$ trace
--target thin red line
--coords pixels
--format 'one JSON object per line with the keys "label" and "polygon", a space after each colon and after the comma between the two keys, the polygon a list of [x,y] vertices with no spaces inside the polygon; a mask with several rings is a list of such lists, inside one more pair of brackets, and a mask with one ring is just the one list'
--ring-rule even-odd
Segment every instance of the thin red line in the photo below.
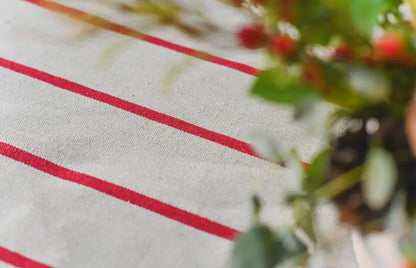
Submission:
{"label": "thin red line", "polygon": [[17,267],[26,268],[52,268],[52,266],[49,266],[33,260],[26,257],[18,253],[12,251],[0,246],[0,260],[4,262]]}
{"label": "thin red line", "polygon": [[177,129],[182,131],[222,145],[244,153],[253,156],[258,157],[252,149],[249,144],[231,137],[209,130],[187,122],[169,115],[164,114],[136,104],[116,97],[87,87],[76,83],[50,74],[9,60],[0,57],[0,66],[44,82],[48,83],[57,87],[110,105],[157,122]]}
{"label": "thin red line", "polygon": [[22,0],[39,6],[49,10],[95,26],[144,41],[159,46],[200,59],[220,65],[251,75],[257,75],[262,71],[246,64],[245,64],[229,60],[201,51],[177,44],[152,36],[143,33],[128,27],[108,20],[86,12],[63,5],[52,1],[44,0]]}
{"label": "thin red line", "polygon": [[[243,141],[215,132],[187,122],[169,115],[158,112],[145,107],[116,97],[87,87],[82,85],[24,65],[0,57],[0,66],[33,78],[50,84],[62,89],[87,97],[123,110],[143,117],[156,122],[175,128],[179,130],[199,137],[227,147],[257,158],[262,158],[258,155],[257,155],[249,144]],[[309,164],[302,161],[302,165],[307,168]],[[284,167],[285,167],[285,163],[277,163]]]}
{"label": "thin red line", "polygon": [[239,234],[239,231],[229,227],[192,213],[186,211],[129,189],[95,177],[65,168],[40,157],[6,143],[0,142],[0,154],[61,179],[79,184],[129,203],[156,213],[194,228],[225,239],[232,240]]}
{"label": "thin red line", "polygon": [[[181,120],[149,109],[117,98],[55,76],[12,62],[2,59],[6,63],[2,66],[8,68],[62,88],[97,100],[125,110],[169,126],[179,129],[183,131],[226,146],[244,153],[257,157],[259,157],[248,144],[238,140],[191,124]],[[99,27],[125,35],[129,36],[188,55],[237,70],[252,75],[257,75],[262,71],[251,66],[221,58],[207,53],[183,46],[148,35],[120,24],[115,23],[105,19],[52,1],[44,0],[21,0],[29,2],[44,8]],[[84,88],[82,90],[72,90],[64,87],[69,84]],[[308,168],[308,163],[302,162],[303,167]],[[80,92],[91,91],[91,95]],[[278,165],[285,166],[283,162]],[[53,83],[52,80],[60,80]],[[47,79],[42,77],[48,77]]]}

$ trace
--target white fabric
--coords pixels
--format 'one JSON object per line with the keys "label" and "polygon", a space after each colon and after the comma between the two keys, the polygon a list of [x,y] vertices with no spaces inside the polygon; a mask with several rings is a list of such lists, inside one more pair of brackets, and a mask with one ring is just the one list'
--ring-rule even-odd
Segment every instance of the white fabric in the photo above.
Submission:
{"label": "white fabric", "polygon": [[[288,171],[284,168],[85,97],[64,90],[0,67],[0,140],[60,165],[128,188],[159,200],[242,231],[250,225],[249,194],[257,190],[265,201],[264,220],[276,226],[289,221],[290,212],[282,206],[282,197],[287,191],[296,189],[298,183],[287,180]],[[161,92],[161,81],[170,67],[188,56],[141,41],[129,38],[128,46],[120,51],[105,70],[97,68],[97,63],[106,48],[126,37],[107,31],[101,31],[82,40],[74,39],[74,33],[82,25],[25,2],[17,0],[1,0],[0,5],[0,57],[26,65],[178,118],[205,128],[245,141],[255,129],[267,131],[278,141],[298,150],[303,160],[307,161],[323,144],[311,137],[298,125],[292,121],[290,109],[274,106],[249,97],[245,94],[254,78],[234,70],[197,59],[179,78],[168,93]],[[203,232],[83,186],[62,180],[0,155],[0,245],[33,259],[55,267],[227,267],[233,242]],[[260,61],[259,54],[248,51],[224,49],[190,40],[174,31],[158,29],[151,33],[173,42],[208,51],[216,55],[251,64]],[[344,242],[349,233],[341,230],[340,243],[334,245],[332,267],[356,267],[349,242]],[[135,22],[109,10],[100,13],[127,25]],[[236,27],[242,22],[242,17],[222,16],[227,24]],[[84,1],[60,1],[65,4],[91,11]],[[324,223],[329,232],[334,229],[335,221],[332,217]],[[223,6],[216,3],[211,6],[221,14]]]}

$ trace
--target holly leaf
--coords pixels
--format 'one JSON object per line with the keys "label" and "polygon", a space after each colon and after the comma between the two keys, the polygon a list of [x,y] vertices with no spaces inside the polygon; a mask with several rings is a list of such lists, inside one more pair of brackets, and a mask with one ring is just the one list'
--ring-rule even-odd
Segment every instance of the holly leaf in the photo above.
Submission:
{"label": "holly leaf", "polygon": [[381,147],[375,146],[370,149],[364,166],[363,175],[362,173],[364,200],[371,209],[378,210],[384,207],[389,201],[395,189],[397,180],[397,169],[394,158],[388,151]]}
{"label": "holly leaf", "polygon": [[357,29],[362,33],[368,36],[372,34],[374,28],[378,23],[378,19],[379,15],[386,11],[390,5],[389,0],[351,0],[351,12],[352,20]]}
{"label": "holly leaf", "polygon": [[251,90],[251,94],[260,97],[265,100],[277,103],[284,104],[290,104],[292,105],[297,104],[306,99],[319,96],[318,92],[314,91],[314,89],[307,86],[297,77],[289,75],[286,71],[282,70],[271,69],[263,72],[261,74],[255,82]]}

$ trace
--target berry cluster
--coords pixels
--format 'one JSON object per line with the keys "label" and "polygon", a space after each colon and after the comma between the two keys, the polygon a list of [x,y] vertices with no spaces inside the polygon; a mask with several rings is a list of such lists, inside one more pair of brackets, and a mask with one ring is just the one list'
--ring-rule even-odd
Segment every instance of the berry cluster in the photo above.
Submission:
{"label": "berry cluster", "polygon": [[[284,58],[288,58],[298,52],[299,44],[298,46],[299,41],[292,38],[286,34],[268,34],[264,26],[260,24],[255,24],[242,27],[238,33],[239,44],[248,49],[267,48],[275,54]],[[372,64],[387,62],[394,62],[404,64],[414,64],[415,62],[414,56],[410,53],[411,47],[405,37],[393,31],[388,31],[383,33],[380,37],[374,39],[372,45],[372,50],[367,52],[361,56],[367,63]],[[333,58],[335,60],[354,60],[358,56],[354,47],[345,43],[343,43],[334,47]]]}
{"label": "berry cluster", "polygon": [[238,33],[238,37],[240,44],[244,47],[251,49],[261,48],[264,47],[269,47],[270,51],[282,57],[289,57],[297,51],[298,47],[297,41],[293,39],[286,34],[275,34],[271,35],[267,34],[265,28],[259,24],[255,24],[242,27]]}

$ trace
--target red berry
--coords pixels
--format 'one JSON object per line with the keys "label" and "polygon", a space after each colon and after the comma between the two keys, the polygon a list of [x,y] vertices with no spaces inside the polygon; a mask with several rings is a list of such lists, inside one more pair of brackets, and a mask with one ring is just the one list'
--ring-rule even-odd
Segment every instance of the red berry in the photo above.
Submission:
{"label": "red berry", "polygon": [[340,60],[346,60],[350,59],[354,56],[354,52],[352,48],[348,45],[346,44],[342,44],[335,47],[334,56],[334,58]]}
{"label": "red berry", "polygon": [[405,59],[407,55],[405,40],[399,35],[393,32],[385,32],[380,38],[375,41],[374,45],[376,52],[380,54],[383,59],[388,60],[399,61]]}
{"label": "red berry", "polygon": [[253,25],[245,26],[239,30],[238,34],[238,38],[241,45],[247,48],[252,49],[258,48],[264,45],[267,38],[265,31],[263,26],[261,25],[255,24],[257,25]]}
{"label": "red berry", "polygon": [[313,63],[308,63],[304,65],[304,66],[302,74],[303,81],[308,85],[309,85],[319,90],[319,91],[323,93],[327,92],[328,89],[324,81],[321,67],[317,64]]}
{"label": "red berry", "polygon": [[297,42],[286,35],[277,35],[272,38],[270,45],[271,50],[275,53],[283,57],[288,57],[292,55],[297,49]]}
{"label": "red berry", "polygon": [[303,70],[303,78],[306,83],[311,84],[312,84],[321,79],[321,73],[319,68],[320,67],[313,64],[306,64]]}

